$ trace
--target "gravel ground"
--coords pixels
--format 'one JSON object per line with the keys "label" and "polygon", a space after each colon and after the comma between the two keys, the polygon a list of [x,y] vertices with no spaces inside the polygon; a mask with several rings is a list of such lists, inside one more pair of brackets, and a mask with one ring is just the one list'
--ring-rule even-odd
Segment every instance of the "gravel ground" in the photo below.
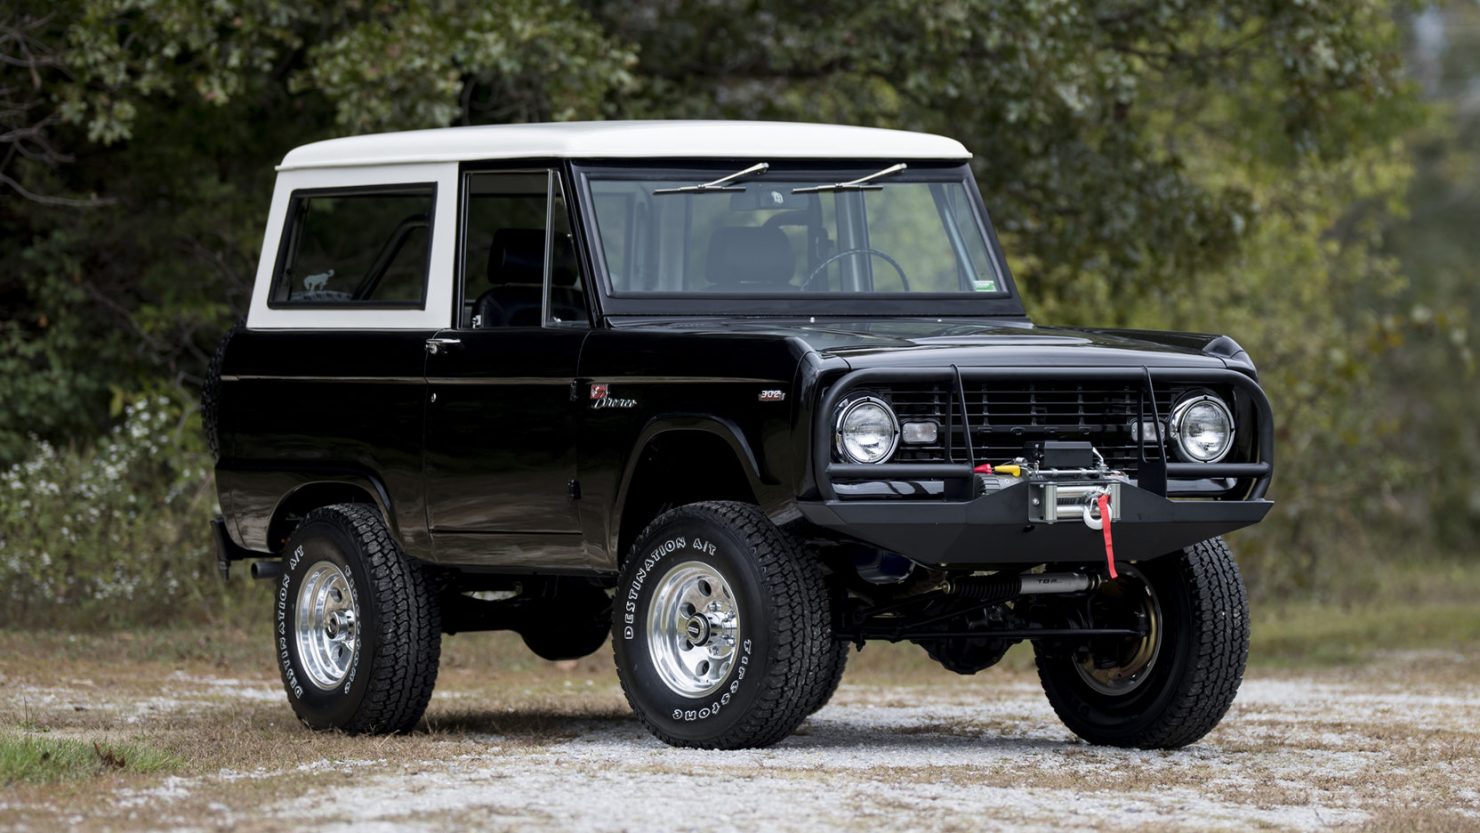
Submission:
{"label": "gravel ground", "polygon": [[203,829],[355,831],[456,829],[598,831],[1103,829],[1278,830],[1480,830],[1480,697],[1464,658],[1404,657],[1400,676],[1345,672],[1251,674],[1225,722],[1204,743],[1176,752],[1138,752],[1091,747],[1074,739],[1056,720],[1033,679],[1020,669],[961,679],[937,670],[908,674],[851,672],[837,698],[782,745],[761,751],[709,752],[670,749],[651,739],[629,715],[602,661],[551,667],[493,682],[475,669],[449,668],[432,706],[430,731],[403,738],[369,739],[307,733],[295,725],[273,679],[178,669],[152,679],[104,664],[0,675],[0,716],[10,730],[144,742],[180,755],[186,763],[179,775],[102,778],[90,782],[0,787],[0,829]]}

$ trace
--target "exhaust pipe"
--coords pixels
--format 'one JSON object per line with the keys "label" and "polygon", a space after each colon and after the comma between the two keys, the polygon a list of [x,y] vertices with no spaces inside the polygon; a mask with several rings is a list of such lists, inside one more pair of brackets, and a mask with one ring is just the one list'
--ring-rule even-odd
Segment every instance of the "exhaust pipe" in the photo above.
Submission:
{"label": "exhaust pipe", "polygon": [[280,561],[256,561],[251,564],[250,571],[252,579],[265,580],[275,579],[281,576],[283,572],[283,568]]}

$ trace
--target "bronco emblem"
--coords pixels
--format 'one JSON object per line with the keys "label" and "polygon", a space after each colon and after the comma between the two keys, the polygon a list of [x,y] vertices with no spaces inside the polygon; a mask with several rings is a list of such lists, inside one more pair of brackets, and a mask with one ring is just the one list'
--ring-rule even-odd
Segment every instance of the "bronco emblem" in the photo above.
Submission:
{"label": "bronco emblem", "polygon": [[610,396],[609,386],[605,384],[591,384],[589,395],[592,409],[600,409],[619,408],[626,409],[635,408],[637,404],[636,400]]}

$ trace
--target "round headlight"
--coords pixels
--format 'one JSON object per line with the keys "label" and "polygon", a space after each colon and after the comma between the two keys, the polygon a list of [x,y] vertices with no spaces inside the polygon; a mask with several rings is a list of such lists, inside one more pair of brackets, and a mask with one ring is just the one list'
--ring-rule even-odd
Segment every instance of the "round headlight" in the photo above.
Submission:
{"label": "round headlight", "polygon": [[835,444],[838,453],[847,460],[857,463],[871,464],[884,462],[893,454],[898,443],[900,430],[898,422],[890,406],[880,399],[870,396],[865,396],[845,403],[840,410],[836,421]]}
{"label": "round headlight", "polygon": [[1229,408],[1217,397],[1204,394],[1187,398],[1176,405],[1171,416],[1171,429],[1183,454],[1191,461],[1206,463],[1216,462],[1224,458],[1232,448],[1234,437],[1234,421]]}

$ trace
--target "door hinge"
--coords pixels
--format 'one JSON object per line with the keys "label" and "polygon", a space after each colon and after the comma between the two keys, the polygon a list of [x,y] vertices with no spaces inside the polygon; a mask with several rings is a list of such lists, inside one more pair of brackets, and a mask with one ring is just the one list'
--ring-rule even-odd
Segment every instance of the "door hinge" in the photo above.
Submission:
{"label": "door hinge", "polygon": [[567,485],[568,495],[571,500],[579,500],[581,497],[581,488],[578,480],[570,480]]}

